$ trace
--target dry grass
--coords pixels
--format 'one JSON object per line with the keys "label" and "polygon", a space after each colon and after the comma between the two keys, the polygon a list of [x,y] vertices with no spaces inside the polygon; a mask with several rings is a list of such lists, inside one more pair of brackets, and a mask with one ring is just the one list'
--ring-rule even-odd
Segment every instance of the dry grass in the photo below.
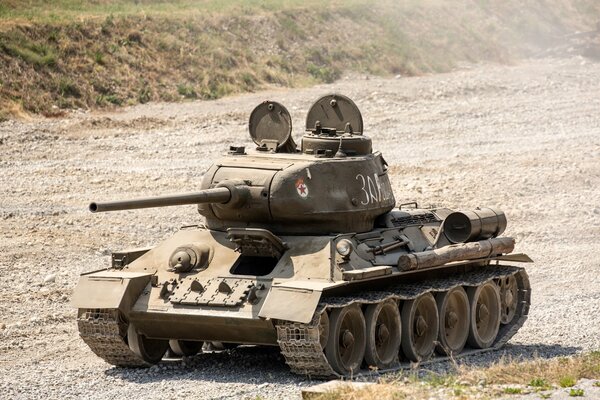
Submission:
{"label": "dry grass", "polygon": [[547,385],[562,386],[561,383],[567,378],[571,380],[578,380],[582,378],[595,379],[600,379],[600,351],[596,351],[588,354],[571,357],[565,357],[548,360],[542,359],[536,359],[532,361],[522,362],[516,362],[508,360],[502,360],[497,364],[481,370],[462,367],[459,371],[460,376],[469,382],[473,382],[485,379],[490,382],[501,384],[529,384],[538,380],[544,380]]}
{"label": "dry grass", "polygon": [[20,103],[3,100],[0,100],[0,122],[5,121],[12,117],[17,118],[23,120],[27,120],[31,118],[28,113],[24,111]]}
{"label": "dry grass", "polygon": [[492,398],[514,394],[521,394],[542,391],[548,389],[573,386],[578,380],[583,378],[600,380],[600,350],[589,354],[553,359],[535,359],[531,361],[521,362],[502,360],[488,368],[479,368],[459,366],[455,372],[441,375],[429,373],[419,375],[415,372],[403,372],[391,378],[384,378],[380,383],[358,390],[347,388],[311,398],[321,400],[354,400],[379,399],[384,400],[446,398],[466,399],[475,397]]}
{"label": "dry grass", "polygon": [[364,0],[238,0],[223,1],[219,0],[76,0],[3,0],[0,4],[0,20],[13,20],[43,23],[69,22],[75,19],[102,19],[109,15],[118,16],[146,15],[151,16],[174,16],[178,17],[205,14],[224,14],[234,16],[239,16],[245,14],[271,13],[276,11],[312,8],[326,9],[330,7],[338,8],[351,6],[355,4],[364,4]]}
{"label": "dry grass", "polygon": [[[600,17],[600,4],[594,0],[581,0],[571,5],[560,0],[534,1],[525,6],[516,0],[495,3],[458,0],[452,5],[434,0],[401,2],[382,0],[374,3],[367,0],[331,1],[322,6],[317,0],[255,0],[249,1],[135,0],[59,0],[52,2],[6,0],[0,6],[0,102],[7,104],[17,104],[24,110],[49,116],[62,115],[65,109],[110,107],[155,101],[178,101],[197,98],[212,99],[235,93],[259,90],[273,85],[292,87],[337,80],[346,70],[374,74],[409,75],[447,71],[462,61],[482,61],[503,62],[538,49],[552,38],[571,31],[590,28]],[[0,115],[10,115],[8,109],[2,109]]]}

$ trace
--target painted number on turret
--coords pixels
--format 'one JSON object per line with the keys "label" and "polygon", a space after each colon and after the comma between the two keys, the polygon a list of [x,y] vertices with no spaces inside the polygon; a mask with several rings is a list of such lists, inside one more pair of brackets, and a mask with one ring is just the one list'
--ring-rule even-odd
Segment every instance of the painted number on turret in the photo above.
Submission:
{"label": "painted number on turret", "polygon": [[308,196],[308,188],[304,182],[304,180],[305,179],[301,178],[297,180],[295,185],[296,189],[297,192],[300,197],[305,198]]}
{"label": "painted number on turret", "polygon": [[372,176],[368,175],[366,177],[362,174],[356,175],[356,179],[361,183],[361,188],[362,194],[360,202],[361,205],[366,205],[378,203],[389,199],[389,192],[386,187],[382,187],[379,177],[376,173]]}

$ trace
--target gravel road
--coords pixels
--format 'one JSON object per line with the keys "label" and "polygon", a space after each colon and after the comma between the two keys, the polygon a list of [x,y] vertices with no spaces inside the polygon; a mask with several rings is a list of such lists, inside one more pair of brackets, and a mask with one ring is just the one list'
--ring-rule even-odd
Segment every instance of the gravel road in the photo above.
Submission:
{"label": "gravel road", "polygon": [[374,147],[385,152],[397,200],[467,209],[485,205],[506,211],[509,221],[508,234],[517,238],[517,251],[528,253],[536,262],[528,268],[534,292],[529,320],[503,351],[479,356],[475,362],[488,363],[504,355],[519,357],[567,355],[600,348],[600,66],[580,58],[531,60],[512,66],[477,66],[446,74],[410,78],[384,79],[352,75],[334,84],[294,90],[276,90],[206,102],[141,105],[113,113],[74,113],[63,119],[0,123],[0,398],[125,398],[163,399],[181,397],[212,398],[300,398],[300,388],[313,383],[291,374],[276,350],[247,347],[225,352],[207,353],[180,361],[166,361],[147,370],[114,369],[92,354],[78,336],[70,296],[80,273],[108,266],[110,251],[126,247],[151,245],[171,235],[181,226],[199,222],[194,206],[91,215],[86,209],[88,201],[194,191],[212,160],[233,144],[250,146],[246,125],[253,106],[267,98],[284,103],[293,115],[296,137],[300,136],[308,107],[318,97],[334,90],[352,97],[363,112],[366,133],[373,138]]}

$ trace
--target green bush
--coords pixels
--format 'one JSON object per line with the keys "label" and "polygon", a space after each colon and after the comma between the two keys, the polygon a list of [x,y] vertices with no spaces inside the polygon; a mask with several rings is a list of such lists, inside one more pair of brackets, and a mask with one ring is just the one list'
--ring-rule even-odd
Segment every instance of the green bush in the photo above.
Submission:
{"label": "green bush", "polygon": [[46,66],[51,67],[56,65],[57,61],[57,57],[53,50],[46,45],[26,44],[19,45],[10,43],[10,44],[1,45],[7,53],[20,58],[27,63],[42,67]]}
{"label": "green bush", "polygon": [[93,55],[94,62],[100,65],[105,65],[104,55],[102,52],[98,51],[95,51]]}
{"label": "green bush", "polygon": [[82,94],[76,85],[71,79],[67,78],[61,78],[58,83],[58,88],[59,92],[62,97],[74,97],[79,98]]}
{"label": "green bush", "polygon": [[180,95],[186,98],[190,98],[194,99],[197,98],[197,94],[193,86],[185,84],[180,84],[178,85],[177,86],[177,90]]}
{"label": "green bush", "polygon": [[569,376],[568,376],[561,378],[559,382],[559,385],[564,388],[571,387],[575,385],[576,381],[573,377]]}
{"label": "green bush", "polygon": [[549,386],[547,382],[544,379],[540,378],[535,378],[530,381],[529,386],[536,387],[544,388]]}
{"label": "green bush", "polygon": [[310,75],[316,79],[323,82],[328,83],[332,83],[341,76],[341,72],[336,68],[329,67],[325,66],[320,67],[313,64],[309,64],[307,70]]}
{"label": "green bush", "polygon": [[143,104],[146,103],[151,100],[152,91],[151,91],[150,87],[146,84],[145,84],[139,89],[137,98],[139,102]]}
{"label": "green bush", "polygon": [[96,97],[96,104],[100,106],[101,106],[109,104],[118,105],[122,105],[124,101],[115,94],[102,94]]}

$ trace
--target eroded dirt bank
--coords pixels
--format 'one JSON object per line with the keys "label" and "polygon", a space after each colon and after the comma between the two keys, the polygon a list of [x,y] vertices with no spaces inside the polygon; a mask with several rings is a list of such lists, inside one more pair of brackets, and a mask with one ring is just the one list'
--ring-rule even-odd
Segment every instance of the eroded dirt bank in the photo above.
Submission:
{"label": "eroded dirt bank", "polygon": [[178,227],[199,222],[194,206],[93,215],[86,211],[87,202],[195,190],[212,159],[227,150],[229,144],[249,145],[246,124],[251,109],[266,97],[284,103],[293,115],[296,138],[301,134],[306,111],[316,97],[336,90],[353,98],[363,112],[366,132],[391,166],[391,177],[398,202],[416,200],[422,205],[434,204],[467,209],[482,205],[503,209],[510,219],[507,234],[517,237],[517,251],[526,252],[537,262],[528,268],[534,292],[529,320],[503,352],[484,355],[476,361],[488,362],[504,355],[550,357],[600,348],[600,94],[600,66],[576,57],[569,60],[535,60],[515,66],[482,66],[443,75],[388,80],[358,76],[309,89],[264,92],[208,102],[144,105],[109,114],[75,114],[65,119],[0,123],[0,352],[0,392],[3,396],[29,398],[167,398],[183,396],[254,398],[257,394],[268,398],[299,397],[299,387],[310,383],[291,374],[276,351],[243,348],[227,353],[206,354],[140,371],[116,370],[94,356],[78,337],[69,297],[80,273],[108,265],[110,251],[124,247],[153,244],[173,233]]}

